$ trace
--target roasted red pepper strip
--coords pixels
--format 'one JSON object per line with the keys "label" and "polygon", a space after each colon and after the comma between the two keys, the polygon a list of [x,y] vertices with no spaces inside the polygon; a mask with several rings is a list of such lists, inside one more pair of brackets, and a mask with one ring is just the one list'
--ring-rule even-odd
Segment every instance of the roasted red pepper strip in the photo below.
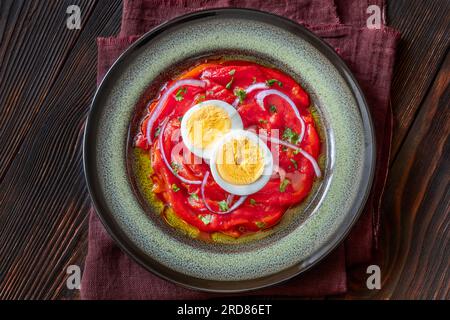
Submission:
{"label": "roasted red pepper strip", "polygon": [[[255,83],[265,83],[269,89],[275,89],[287,95],[295,103],[306,126],[304,140],[297,145],[317,159],[322,145],[316,129],[316,125],[309,110],[310,102],[309,96],[293,78],[280,71],[248,61],[213,61],[195,66],[174,80],[190,78],[203,80],[207,83],[206,88],[190,88],[182,93],[182,99],[169,99],[157,123],[161,123],[164,118],[170,119],[162,136],[162,147],[156,138],[150,147],[145,137],[148,115],[142,121],[140,131],[135,139],[135,147],[150,151],[154,173],[152,177],[154,184],[153,190],[182,220],[204,232],[221,232],[234,237],[272,227],[278,223],[289,206],[297,204],[307,197],[313,185],[315,174],[311,164],[302,154],[279,145],[278,152],[280,170],[279,174],[274,174],[269,182],[258,192],[249,196],[241,206],[229,214],[218,214],[209,212],[202,201],[200,186],[181,182],[167,167],[162,159],[161,148],[178,175],[189,180],[201,181],[210,167],[206,164],[193,164],[194,157],[185,147],[183,153],[178,152],[184,146],[179,133],[180,119],[189,108],[202,101],[216,99],[225,101],[231,104],[236,100],[235,89],[244,89]],[[292,109],[285,101],[277,96],[269,96],[264,100],[264,110],[256,103],[255,97],[258,91],[247,94],[244,101],[236,107],[243,121],[244,129],[263,130],[269,133],[277,129],[281,139],[294,143],[300,132],[301,126]],[[205,188],[205,195],[210,206],[216,210],[220,210],[219,202],[225,201],[229,195],[210,178]],[[157,99],[150,104],[149,115],[157,102]],[[187,162],[183,155],[191,160]],[[233,202],[240,198],[235,196]]]}

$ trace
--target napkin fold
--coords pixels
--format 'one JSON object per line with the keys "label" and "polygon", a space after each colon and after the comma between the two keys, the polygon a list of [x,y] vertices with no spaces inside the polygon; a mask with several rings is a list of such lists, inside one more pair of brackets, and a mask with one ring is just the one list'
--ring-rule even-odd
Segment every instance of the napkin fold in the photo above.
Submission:
{"label": "napkin fold", "polygon": [[[121,31],[117,37],[98,38],[98,84],[120,54],[145,32],[165,21],[180,15],[205,9],[225,7],[251,8],[278,14],[303,24],[331,45],[349,66],[362,88],[368,101],[374,124],[377,143],[377,160],[375,178],[371,193],[361,216],[344,243],[312,269],[280,285],[248,293],[245,295],[304,297],[319,297],[344,293],[347,289],[347,269],[358,264],[370,264],[378,245],[380,206],[388,169],[392,134],[392,112],[389,105],[390,89],[397,42],[400,36],[398,32],[384,25],[385,0],[294,0],[290,1],[236,0],[172,0],[168,1],[148,0],[124,0]],[[210,294],[186,289],[159,278],[141,267],[119,249],[109,236],[92,208],[90,213],[88,238],[89,244],[82,281],[81,294],[82,299],[201,299],[218,297],[218,294]],[[378,29],[368,29],[365,24],[368,17],[367,8],[371,5],[376,5],[381,9],[383,25]]]}

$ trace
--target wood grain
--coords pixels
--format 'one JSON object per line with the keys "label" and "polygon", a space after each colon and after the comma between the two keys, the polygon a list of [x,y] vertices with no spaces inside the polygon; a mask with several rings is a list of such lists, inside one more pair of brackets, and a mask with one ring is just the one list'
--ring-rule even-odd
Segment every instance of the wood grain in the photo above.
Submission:
{"label": "wood grain", "polygon": [[[20,21],[37,14],[32,29],[25,31],[16,26],[27,22],[19,21],[11,26],[12,39],[6,50],[1,50],[7,61],[2,67],[1,98],[1,150],[2,158],[0,169],[3,175],[0,184],[0,253],[0,298],[10,299],[25,298],[44,298],[69,297],[77,292],[65,292],[65,270],[69,264],[82,264],[86,249],[87,215],[90,205],[83,174],[81,145],[84,122],[95,87],[96,71],[96,36],[118,33],[121,10],[120,1],[97,4],[92,1],[78,2],[81,6],[85,23],[81,31],[72,31],[65,28],[65,9],[74,1],[68,1],[50,9],[41,5],[33,8],[27,1],[20,16]],[[40,54],[40,58],[32,57]]]}
{"label": "wood grain", "polygon": [[431,84],[444,59],[450,43],[450,1],[435,0],[423,1],[399,0],[388,1],[388,21],[389,25],[401,31],[402,37],[399,45],[396,63],[396,68],[392,85],[392,104],[395,122],[392,152],[394,160],[413,122]]}
{"label": "wood grain", "polygon": [[[0,4],[0,279],[0,299],[69,299],[78,297],[78,292],[66,289],[66,268],[73,263],[82,267],[87,247],[87,215],[90,205],[83,174],[81,146],[83,126],[96,83],[96,37],[117,34],[121,18],[121,0],[89,0],[46,1],[3,0]],[[450,151],[449,140],[449,67],[448,46],[450,42],[450,2],[446,0],[390,0],[388,9],[389,23],[402,32],[392,91],[392,101],[396,122],[393,158],[383,209],[383,248],[382,265],[383,287],[382,291],[368,291],[358,276],[351,280],[348,298],[450,298],[449,195]],[[79,4],[82,11],[82,31],[67,30],[65,23],[67,5]]]}
{"label": "wood grain", "polygon": [[450,231],[450,95],[450,56],[449,53],[428,94],[391,169],[387,184],[383,205],[381,270],[383,282],[381,291],[368,291],[360,280],[367,276],[362,269],[352,280],[352,291],[348,296],[349,298],[408,299],[450,299]]}
{"label": "wood grain", "polygon": [[[51,1],[45,7],[38,1],[22,1],[10,7],[9,17],[13,18],[16,11],[21,11],[13,29],[7,31],[7,39],[3,42],[0,57],[2,63],[0,71],[2,75],[0,85],[0,111],[2,115],[0,119],[0,154],[4,155],[0,160],[0,181],[4,176],[19,148],[32,123],[34,118],[41,108],[47,94],[55,83],[56,78],[60,72],[72,48],[80,35],[80,32],[68,30],[66,26],[66,9],[72,1]],[[76,3],[83,9],[83,15],[88,18],[96,2],[90,1],[80,1]]]}
{"label": "wood grain", "polygon": [[385,294],[393,298],[450,299],[449,285],[450,247],[450,101],[450,55],[447,55],[445,62],[424,102],[392,167],[392,172],[389,178],[384,205],[383,226],[386,226],[382,238],[385,251],[384,261],[385,269]]}

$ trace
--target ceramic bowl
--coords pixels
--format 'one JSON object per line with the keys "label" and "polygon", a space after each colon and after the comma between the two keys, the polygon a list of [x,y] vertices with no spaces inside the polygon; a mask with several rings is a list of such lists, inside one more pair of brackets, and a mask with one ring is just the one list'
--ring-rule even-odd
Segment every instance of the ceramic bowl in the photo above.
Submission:
{"label": "ceramic bowl", "polygon": [[[305,28],[285,18],[257,11],[240,9],[215,9],[196,13],[177,18],[150,31],[133,44],[114,64],[98,88],[86,126],[84,144],[84,165],[88,187],[97,212],[105,227],[120,247],[145,268],[161,277],[190,288],[218,292],[239,292],[261,288],[285,281],[310,268],[332,251],[345,237],[359,215],[367,198],[373,178],[375,150],[373,127],[365,100],[360,88],[345,64],[331,48]],[[138,103],[151,84],[158,88],[160,79],[185,63],[202,57],[227,54],[241,56],[270,64],[294,77],[310,94],[319,114],[322,133],[324,160],[322,164],[324,176],[316,185],[311,195],[302,205],[289,209],[285,219],[267,236],[261,239],[234,245],[203,242],[183,235],[166,225],[156,213],[150,212],[139,200],[127,169],[128,132]]]}

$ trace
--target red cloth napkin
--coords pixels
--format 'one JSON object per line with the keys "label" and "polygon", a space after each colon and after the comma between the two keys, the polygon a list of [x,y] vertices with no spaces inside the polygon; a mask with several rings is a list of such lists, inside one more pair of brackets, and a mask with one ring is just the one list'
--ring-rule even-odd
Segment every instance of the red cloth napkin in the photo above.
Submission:
{"label": "red cloth napkin", "polygon": [[[118,56],[143,33],[157,25],[178,15],[209,8],[222,7],[238,7],[253,8],[278,14],[304,24],[335,48],[348,65],[358,80],[366,96],[374,120],[377,142],[377,163],[375,179],[371,194],[361,217],[352,230],[347,240],[325,259],[309,271],[281,285],[253,292],[245,295],[284,296],[296,297],[305,296],[314,297],[346,293],[347,268],[356,264],[369,263],[377,246],[379,224],[380,204],[387,174],[392,130],[392,112],[389,104],[390,88],[397,41],[400,33],[383,25],[379,30],[365,28],[367,16],[366,11],[369,5],[375,4],[384,10],[384,0],[304,0],[282,1],[242,0],[215,0],[211,1],[193,0],[189,1],[181,0],[162,1],[152,0],[125,0],[122,19],[122,28],[119,37],[98,39],[98,83]],[[82,281],[81,298],[86,299],[189,299],[217,297],[219,295],[203,293],[186,289],[163,280],[142,268],[118,248],[108,235],[94,212],[91,211],[89,225],[89,247]]]}

